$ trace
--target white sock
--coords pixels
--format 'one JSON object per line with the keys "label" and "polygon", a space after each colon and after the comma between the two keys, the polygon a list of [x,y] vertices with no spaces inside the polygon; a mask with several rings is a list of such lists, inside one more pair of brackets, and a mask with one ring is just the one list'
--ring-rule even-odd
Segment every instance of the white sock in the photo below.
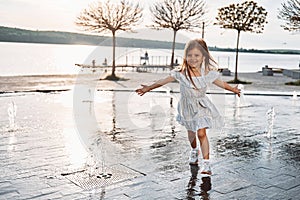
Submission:
{"label": "white sock", "polygon": [[203,159],[203,163],[208,163],[209,165],[210,161],[209,159],[208,159]]}

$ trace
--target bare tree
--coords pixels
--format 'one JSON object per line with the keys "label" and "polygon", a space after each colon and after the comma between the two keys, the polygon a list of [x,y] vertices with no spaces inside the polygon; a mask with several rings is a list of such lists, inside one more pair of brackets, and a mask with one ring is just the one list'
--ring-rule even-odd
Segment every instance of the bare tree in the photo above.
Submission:
{"label": "bare tree", "polygon": [[173,37],[172,50],[171,63],[170,67],[173,68],[174,62],[174,55],[176,36],[177,31],[182,30],[195,31],[203,26],[203,22],[205,21],[204,16],[206,12],[205,3],[201,0],[165,0],[162,2],[158,2],[154,3],[150,10],[152,14],[152,19],[153,23],[150,27],[158,30],[163,29],[169,29],[173,30]]}
{"label": "bare tree", "polygon": [[113,48],[113,54],[112,73],[110,78],[115,79],[117,78],[115,74],[115,57],[116,35],[116,31],[132,31],[132,27],[133,27],[139,23],[142,16],[142,10],[138,4],[132,4],[125,0],[122,0],[118,3],[114,4],[108,0],[104,3],[100,2],[89,5],[88,9],[84,9],[78,17],[75,23],[79,26],[84,28],[85,31],[89,31],[98,33],[103,32],[112,32]]}
{"label": "bare tree", "polygon": [[283,30],[294,31],[300,31],[300,1],[298,0],[289,0],[285,3],[283,3],[281,4],[282,8],[279,11],[278,18],[286,22],[286,24],[281,26],[285,29]]}
{"label": "bare tree", "polygon": [[230,4],[229,6],[218,9],[218,15],[216,18],[218,22],[214,25],[219,25],[223,28],[228,29],[235,29],[238,33],[237,37],[236,52],[235,75],[234,81],[233,82],[237,83],[241,82],[238,79],[237,74],[238,62],[239,40],[241,31],[258,33],[262,33],[264,29],[264,24],[267,23],[266,18],[267,14],[266,10],[262,7],[258,6],[256,2],[252,1],[247,1],[240,4]]}

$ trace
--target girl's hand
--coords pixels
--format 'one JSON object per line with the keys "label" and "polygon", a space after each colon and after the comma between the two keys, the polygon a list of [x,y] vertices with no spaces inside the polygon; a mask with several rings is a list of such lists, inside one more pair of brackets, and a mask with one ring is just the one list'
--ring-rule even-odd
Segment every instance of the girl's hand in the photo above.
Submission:
{"label": "girl's hand", "polygon": [[237,87],[239,86],[237,85],[233,88],[232,92],[233,92],[239,96],[240,98],[240,94],[241,90]]}
{"label": "girl's hand", "polygon": [[145,94],[145,93],[150,91],[150,87],[146,85],[142,85],[141,84],[142,88],[136,89],[135,92],[139,95],[141,96]]}

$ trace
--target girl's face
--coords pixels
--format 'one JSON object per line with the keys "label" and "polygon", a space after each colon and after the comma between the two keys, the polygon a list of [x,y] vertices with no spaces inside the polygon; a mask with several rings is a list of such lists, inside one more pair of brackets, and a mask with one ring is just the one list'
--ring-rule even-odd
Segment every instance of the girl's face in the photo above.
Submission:
{"label": "girl's face", "polygon": [[200,68],[203,61],[204,56],[203,55],[199,49],[198,48],[194,48],[192,49],[188,52],[186,57],[187,63],[187,64],[193,68]]}

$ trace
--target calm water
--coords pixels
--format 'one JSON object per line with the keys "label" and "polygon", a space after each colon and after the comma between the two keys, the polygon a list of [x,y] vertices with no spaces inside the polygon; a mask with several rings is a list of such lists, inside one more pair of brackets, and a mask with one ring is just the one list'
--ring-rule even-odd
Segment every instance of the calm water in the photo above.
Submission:
{"label": "calm water", "polygon": [[[112,51],[111,47],[96,46],[74,45],[39,44],[13,43],[0,42],[0,53],[1,57],[0,66],[0,75],[22,75],[45,74],[74,74],[78,73],[79,69],[75,64],[91,64],[93,59],[96,61],[96,65],[101,65],[106,57],[109,65],[112,59],[111,57]],[[300,57],[299,55],[285,55],[239,53],[239,72],[256,72],[266,65],[270,67],[277,67],[291,69],[298,68]],[[141,64],[145,61],[139,59],[147,51],[149,54],[149,64],[159,64],[163,65],[169,63],[170,57],[170,50],[164,49],[159,50],[135,48],[124,48],[120,47],[116,49],[116,64]],[[234,70],[235,60],[235,52],[214,52],[210,52],[221,67],[227,67],[232,70]],[[182,60],[183,50],[178,50],[174,53],[180,64]]]}

